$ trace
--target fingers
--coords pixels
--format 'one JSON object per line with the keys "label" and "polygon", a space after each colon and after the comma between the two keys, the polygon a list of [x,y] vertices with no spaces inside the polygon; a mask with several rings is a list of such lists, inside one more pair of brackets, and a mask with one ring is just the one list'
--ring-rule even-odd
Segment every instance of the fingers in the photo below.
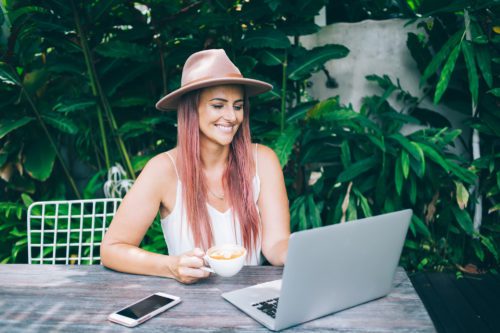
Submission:
{"label": "fingers", "polygon": [[202,278],[207,278],[210,274],[210,273],[199,268],[204,267],[204,262],[203,258],[205,254],[204,251],[198,248],[194,249],[185,253],[179,257],[176,278],[179,281],[183,283],[193,283]]}
{"label": "fingers", "polygon": [[194,255],[201,258],[205,256],[205,252],[201,249],[200,248],[196,248],[194,249],[193,250],[193,255]]}
{"label": "fingers", "polygon": [[181,267],[180,266],[179,271],[181,274],[181,275],[192,278],[205,278],[209,276],[209,273],[203,270],[196,268],[185,267]]}

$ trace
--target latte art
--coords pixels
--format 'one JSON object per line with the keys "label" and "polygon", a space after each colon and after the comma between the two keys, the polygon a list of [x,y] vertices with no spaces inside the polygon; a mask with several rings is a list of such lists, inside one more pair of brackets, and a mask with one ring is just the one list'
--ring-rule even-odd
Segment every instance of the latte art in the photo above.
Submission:
{"label": "latte art", "polygon": [[243,255],[245,251],[238,249],[239,250],[227,249],[216,249],[210,253],[209,256],[214,259],[221,260],[229,260],[237,258]]}

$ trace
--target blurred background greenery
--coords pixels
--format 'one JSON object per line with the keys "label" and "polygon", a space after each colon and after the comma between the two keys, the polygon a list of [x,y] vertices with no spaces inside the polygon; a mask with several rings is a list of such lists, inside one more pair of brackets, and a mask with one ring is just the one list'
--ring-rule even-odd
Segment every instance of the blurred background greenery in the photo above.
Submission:
{"label": "blurred background greenery", "polygon": [[[159,113],[153,106],[160,97],[179,86],[182,64],[191,53],[208,48],[223,48],[246,76],[273,83],[274,90],[252,101],[251,123],[253,140],[274,148],[284,169],[289,198],[292,231],[318,227],[410,207],[415,212],[400,263],[410,270],[470,269],[495,271],[500,263],[500,90],[499,86],[500,40],[499,0],[441,0],[309,0],[193,1],[53,0],[2,0],[0,52],[0,257],[2,263],[26,262],[26,208],[32,201],[102,197],[108,170],[118,162],[133,180],[152,156],[176,146],[176,113]],[[365,78],[379,87],[379,94],[365,97],[359,110],[341,103],[338,96],[316,101],[306,92],[313,72],[324,71],[325,62],[353,56],[346,46],[333,44],[307,49],[301,45],[301,37],[321,30],[314,20],[322,9],[328,23],[401,18],[418,23],[420,33],[408,33],[407,46],[421,73],[423,92],[438,104],[468,115],[463,125],[471,129],[471,136],[451,126],[445,115],[437,116],[420,107],[421,99],[404,90],[404,83],[384,75],[370,75]],[[141,245],[150,251],[167,252],[159,223],[155,220]],[[403,136],[400,128],[413,123],[422,127]],[[453,149],[458,141],[464,142],[465,153]],[[398,107],[388,99],[397,98]]]}

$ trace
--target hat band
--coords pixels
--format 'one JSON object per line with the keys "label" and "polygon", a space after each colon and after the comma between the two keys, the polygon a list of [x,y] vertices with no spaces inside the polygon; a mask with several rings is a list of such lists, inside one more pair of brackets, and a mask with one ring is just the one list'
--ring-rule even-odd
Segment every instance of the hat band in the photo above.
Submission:
{"label": "hat band", "polygon": [[244,77],[239,73],[228,73],[221,77],[209,76],[202,77],[191,81],[181,86],[182,88],[199,82],[202,81],[214,79],[223,79],[227,77],[242,78]]}

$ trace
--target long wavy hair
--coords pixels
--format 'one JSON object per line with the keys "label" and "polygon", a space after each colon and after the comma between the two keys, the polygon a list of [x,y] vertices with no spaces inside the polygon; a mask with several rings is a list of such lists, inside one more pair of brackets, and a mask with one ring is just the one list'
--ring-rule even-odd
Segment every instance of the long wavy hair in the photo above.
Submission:
{"label": "long wavy hair", "polygon": [[[210,220],[207,208],[207,185],[202,166],[200,151],[200,135],[198,109],[201,89],[185,94],[181,99],[178,106],[178,120],[177,163],[179,167],[181,182],[183,186],[183,201],[189,227],[192,233],[195,245],[206,250],[213,245],[213,237]],[[254,254],[260,234],[260,220],[254,200],[252,181],[256,171],[252,148],[249,121],[249,98],[245,95],[243,108],[244,114],[243,120],[238,129],[230,145],[229,155],[226,168],[223,174],[222,184],[230,205],[233,211],[233,223],[236,223],[234,218],[237,217],[240,225],[242,235],[243,245],[248,250],[250,255]]]}

